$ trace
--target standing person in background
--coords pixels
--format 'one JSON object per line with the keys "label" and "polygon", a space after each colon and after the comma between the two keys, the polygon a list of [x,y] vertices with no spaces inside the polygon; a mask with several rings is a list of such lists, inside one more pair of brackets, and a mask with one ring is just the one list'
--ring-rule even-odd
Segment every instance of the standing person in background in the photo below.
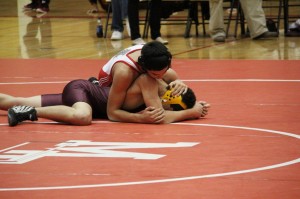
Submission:
{"label": "standing person in background", "polygon": [[112,19],[112,24],[111,28],[113,32],[112,33],[111,40],[119,40],[123,39],[123,33],[124,29],[123,24],[123,20],[127,21],[126,22],[126,26],[129,37],[131,35],[130,31],[129,22],[127,15],[128,7],[128,0],[111,0],[113,16]]}
{"label": "standing person in background", "polygon": [[[278,32],[269,32],[266,24],[266,20],[264,11],[262,7],[262,0],[254,0],[250,1],[246,0],[240,0],[240,1],[244,14],[250,33],[251,39],[261,39],[273,37],[278,37]],[[210,0],[210,15],[211,15],[209,23],[209,28],[212,39],[217,42],[225,42],[226,35],[224,26],[223,5],[223,0]]]}
{"label": "standing person in background", "polygon": [[32,0],[31,3],[28,4],[24,6],[24,10],[35,10],[37,12],[42,13],[46,13],[50,11],[49,7],[50,1],[51,0]]}
{"label": "standing person in background", "polygon": [[[132,44],[135,45],[141,44],[145,44],[145,42],[141,37],[139,25],[139,0],[129,0],[128,5],[128,16],[130,27]],[[151,39],[159,42],[164,44],[168,44],[168,41],[162,39],[160,31],[161,26],[160,21],[161,23],[161,15],[162,1],[160,0],[153,0],[151,1],[150,14],[150,18],[149,22],[151,31]]]}

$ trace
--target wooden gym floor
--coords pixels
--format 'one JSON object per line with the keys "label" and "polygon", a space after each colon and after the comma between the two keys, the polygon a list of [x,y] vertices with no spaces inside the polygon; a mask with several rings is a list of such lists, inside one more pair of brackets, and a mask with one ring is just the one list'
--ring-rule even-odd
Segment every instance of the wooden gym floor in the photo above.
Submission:
{"label": "wooden gym floor", "polygon": [[[162,25],[162,36],[170,41],[168,46],[174,57],[172,66],[180,76],[196,93],[198,98],[210,102],[212,107],[207,118],[166,125],[156,125],[117,123],[96,119],[91,126],[79,127],[64,125],[41,119],[37,123],[25,122],[15,127],[8,127],[6,111],[0,111],[0,198],[47,198],[156,199],[233,199],[300,199],[300,67],[300,37],[284,37],[282,28],[278,39],[259,41],[239,37],[235,39],[230,35],[225,43],[215,43],[207,36],[202,35],[195,37],[193,28],[191,38],[183,39],[184,25]],[[97,16],[89,16],[86,12],[90,7],[88,1],[52,1],[50,5],[51,11],[46,15],[37,17],[35,13],[23,13],[22,8],[28,1],[22,0],[0,1],[0,92],[18,96],[28,96],[46,93],[59,93],[68,81],[97,75],[100,67],[112,56],[123,48],[130,46],[131,42],[126,33],[126,38],[119,42],[113,42],[108,38],[96,38],[95,33]],[[185,16],[185,11],[178,13],[177,17]],[[105,12],[101,11],[99,16],[105,16]],[[265,13],[272,15],[272,10]]]}

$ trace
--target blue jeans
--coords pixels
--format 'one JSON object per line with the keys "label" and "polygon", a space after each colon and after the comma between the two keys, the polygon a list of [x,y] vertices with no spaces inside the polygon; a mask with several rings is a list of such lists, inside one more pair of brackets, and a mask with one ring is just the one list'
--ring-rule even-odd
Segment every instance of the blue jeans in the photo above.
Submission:
{"label": "blue jeans", "polygon": [[117,31],[122,32],[124,31],[123,22],[123,20],[127,17],[128,9],[128,0],[111,0],[112,6],[112,16],[113,14],[112,20],[112,24],[111,28],[113,31]]}

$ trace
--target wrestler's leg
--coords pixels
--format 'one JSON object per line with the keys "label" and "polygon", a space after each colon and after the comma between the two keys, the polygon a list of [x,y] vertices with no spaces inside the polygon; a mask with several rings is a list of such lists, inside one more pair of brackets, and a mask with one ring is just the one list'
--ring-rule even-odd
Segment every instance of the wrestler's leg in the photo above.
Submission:
{"label": "wrestler's leg", "polygon": [[[67,84],[64,88],[61,98],[63,105],[58,105],[44,106],[36,109],[38,118],[43,118],[75,125],[87,125],[91,124],[92,118],[92,109],[91,104],[89,99],[91,98],[90,94],[93,90],[91,88],[96,86],[92,84],[86,80],[73,80]],[[43,100],[46,101],[56,101],[58,100]],[[54,96],[54,99],[58,98]],[[44,104],[49,104],[48,102]]]}
{"label": "wrestler's leg", "polygon": [[91,106],[87,103],[83,102],[75,102],[72,107],[67,106],[63,105],[53,106],[42,107],[36,108],[38,118],[43,118],[65,123],[76,125],[90,125],[92,120],[92,110]]}
{"label": "wrestler's leg", "polygon": [[19,105],[24,105],[36,107],[41,107],[41,97],[40,95],[36,96],[28,97],[17,97],[1,93],[0,94],[0,109],[2,110],[6,110],[14,106]]}
{"label": "wrestler's leg", "polygon": [[[92,109],[90,103],[90,92],[92,92],[91,86],[97,87],[86,80],[74,80],[67,84],[64,89],[63,94],[47,95],[43,95],[40,101],[41,102],[39,106],[27,107],[29,106],[19,106],[9,109],[8,115],[9,121],[9,126],[14,126],[21,122],[25,120],[29,120],[34,121],[38,118],[43,118],[65,123],[77,125],[87,125],[91,124],[92,118]],[[6,96],[4,97],[8,98],[11,96]],[[64,105],[61,104],[64,100]],[[42,103],[43,107],[40,107]]]}

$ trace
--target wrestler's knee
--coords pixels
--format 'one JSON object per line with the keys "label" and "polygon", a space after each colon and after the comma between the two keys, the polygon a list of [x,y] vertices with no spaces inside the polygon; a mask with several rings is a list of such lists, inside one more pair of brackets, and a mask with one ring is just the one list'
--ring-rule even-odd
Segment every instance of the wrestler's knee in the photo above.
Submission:
{"label": "wrestler's knee", "polygon": [[78,102],[73,105],[73,108],[75,108],[74,116],[73,114],[74,123],[78,125],[90,125],[92,121],[92,110],[89,104],[88,104],[84,102]]}

